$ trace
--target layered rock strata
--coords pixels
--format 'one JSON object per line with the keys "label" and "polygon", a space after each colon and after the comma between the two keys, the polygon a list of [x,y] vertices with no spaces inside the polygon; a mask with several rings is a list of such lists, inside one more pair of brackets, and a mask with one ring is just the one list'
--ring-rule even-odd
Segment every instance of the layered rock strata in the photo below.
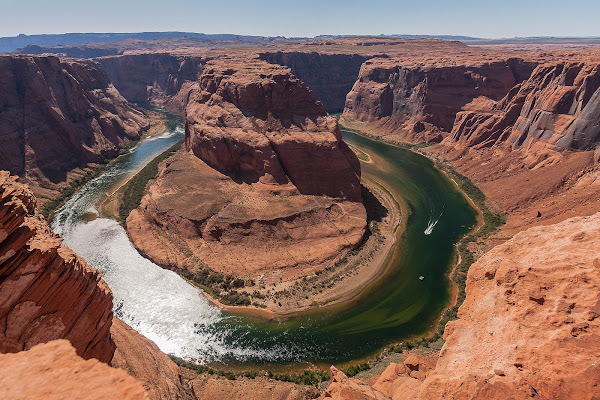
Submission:
{"label": "layered rock strata", "polygon": [[86,359],[93,358],[109,363],[113,357],[115,345],[110,336],[110,329],[112,322],[112,293],[97,271],[89,266],[69,249],[60,246],[62,239],[53,233],[36,210],[35,198],[28,189],[5,171],[0,171],[0,353],[17,352],[29,349],[37,344],[60,338],[68,339],[81,357]]}
{"label": "layered rock strata", "polygon": [[96,59],[104,68],[116,87],[127,100],[134,102],[148,103],[176,111],[183,112],[194,90],[206,58],[201,56],[185,55],[179,55],[168,53],[141,53],[110,57],[103,57]]}
{"label": "layered rock strata", "polygon": [[0,148],[0,168],[25,178],[32,184],[47,186],[66,181],[68,171],[118,155],[119,151],[127,141],[135,140],[150,126],[147,117],[128,103],[118,92],[98,63],[86,60],[59,59],[53,56],[14,56],[0,56]]}
{"label": "layered rock strata", "polygon": [[330,54],[314,52],[292,52],[281,51],[260,53],[259,58],[273,64],[285,65],[314,92],[315,96],[322,102],[326,110],[330,112],[341,112],[344,108],[347,94],[352,88],[357,79],[361,65],[371,56],[359,54]]}
{"label": "layered rock strata", "polygon": [[473,101],[482,102],[501,99],[517,84],[528,78],[535,64],[518,59],[508,59],[504,61],[454,63],[456,62],[436,63],[431,65],[390,58],[375,58],[365,62],[361,68],[358,79],[347,96],[344,112],[344,116],[360,121],[374,123],[379,127],[390,132],[395,132],[399,139],[421,142],[440,142],[452,129],[456,114]]}
{"label": "layered rock strata", "polygon": [[187,107],[186,130],[186,153],[179,154],[167,164],[142,201],[141,207],[132,212],[127,221],[128,231],[136,247],[163,266],[186,269],[194,273],[203,268],[243,277],[276,279],[306,274],[332,264],[361,241],[365,227],[366,213],[361,202],[359,161],[342,140],[336,120],[328,116],[311,91],[286,68],[255,60],[244,60],[243,64],[228,59],[210,63],[205,68],[199,82],[200,90]]}
{"label": "layered rock strata", "polygon": [[537,164],[549,157],[555,161],[557,152],[568,150],[593,150],[600,140],[600,65],[595,63],[552,63],[538,66],[528,80],[516,86],[500,101],[487,109],[462,112],[458,114],[449,140],[465,146],[477,148],[506,144],[513,149],[523,149],[530,157],[530,164]]}

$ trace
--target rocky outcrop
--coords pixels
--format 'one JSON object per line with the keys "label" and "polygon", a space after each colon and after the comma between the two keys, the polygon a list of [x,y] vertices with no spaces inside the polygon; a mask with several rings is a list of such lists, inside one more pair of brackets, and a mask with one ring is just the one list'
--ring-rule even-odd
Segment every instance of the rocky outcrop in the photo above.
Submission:
{"label": "rocky outcrop", "polygon": [[194,398],[189,390],[185,385],[179,367],[150,340],[140,334],[119,319],[114,318],[111,333],[116,345],[116,350],[111,365],[116,368],[121,368],[141,382],[146,390],[151,400],[163,399],[168,400],[185,400]]}
{"label": "rocky outcrop", "polygon": [[458,320],[448,323],[444,334],[445,342],[435,368],[428,370],[422,383],[411,373],[420,369],[422,365],[416,357],[406,359],[403,367],[412,370],[409,378],[390,370],[399,366],[392,364],[371,387],[366,387],[360,382],[333,374],[328,390],[331,394],[349,390],[366,395],[357,398],[376,398],[371,389],[394,399],[431,399],[436,398],[467,399],[594,399],[600,396],[600,366],[597,361],[600,357],[600,248],[596,245],[600,240],[600,213],[591,216],[573,218],[555,225],[535,227],[521,233],[490,251],[471,266],[468,275],[465,301],[459,310]]}
{"label": "rocky outcrop", "polygon": [[129,104],[114,87],[98,63],[92,61],[60,59],[53,56],[0,56],[0,164],[0,168],[24,177],[31,183],[47,184],[65,181],[67,172],[92,162],[98,162],[117,155],[125,142],[138,139],[143,131],[149,127],[146,116]]}
{"label": "rocky outcrop", "polygon": [[169,53],[141,53],[110,57],[104,57],[96,59],[104,68],[116,87],[128,101],[154,104],[163,107],[176,111],[184,111],[191,95],[196,87],[195,85],[201,72],[206,59],[201,56],[181,56]]}
{"label": "rocky outcrop", "polygon": [[347,94],[352,88],[357,79],[360,67],[371,56],[359,54],[330,54],[314,52],[290,52],[280,51],[260,53],[259,58],[273,64],[285,65],[291,69],[293,73],[313,91],[317,99],[321,101],[328,112],[341,112],[344,108]]}
{"label": "rocky outcrop", "polygon": [[538,66],[528,80],[513,88],[506,97],[488,109],[462,112],[457,115],[450,140],[465,146],[474,147],[487,147],[505,143],[513,149],[523,149],[530,157],[532,163],[539,163],[554,153],[566,150],[587,150],[594,149],[600,140],[600,65],[595,63],[552,63]]}
{"label": "rocky outcrop", "polygon": [[17,352],[29,349],[37,344],[61,338],[68,339],[81,357],[86,359],[93,358],[109,363],[113,357],[115,346],[110,336],[110,329],[112,321],[112,293],[97,270],[90,267],[69,249],[60,246],[62,240],[50,230],[45,221],[36,210],[35,199],[29,190],[5,171],[0,171],[0,353]]}
{"label": "rocky outcrop", "polygon": [[78,356],[67,340],[55,340],[48,343],[36,345],[28,351],[24,351],[14,354],[0,354],[0,398],[16,400],[37,399],[58,400],[67,399],[96,400],[105,399],[141,400],[148,398],[142,385],[124,371],[116,368],[112,368],[96,360],[84,360]]}
{"label": "rocky outcrop", "polygon": [[360,121],[373,123],[388,131],[396,131],[399,138],[405,140],[435,142],[441,141],[452,129],[456,114],[473,101],[485,99],[500,100],[517,84],[528,78],[535,64],[518,59],[509,59],[502,61],[462,63],[458,61],[438,62],[431,65],[408,60],[375,58],[365,62],[361,68],[358,79],[347,97],[344,116]]}
{"label": "rocky outcrop", "polygon": [[264,187],[275,186],[278,190],[287,185],[290,190],[309,195],[323,195],[360,201],[360,165],[355,155],[343,141],[336,120],[327,115],[321,103],[316,100],[312,92],[286,68],[272,65],[260,61],[248,60],[235,66],[231,61],[223,60],[207,66],[200,80],[200,91],[188,105],[186,111],[186,148],[213,168],[245,183],[258,183]]}
{"label": "rocky outcrop", "polygon": [[195,377],[190,381],[190,385],[193,390],[195,396],[199,399],[222,400],[238,399],[249,400],[302,400],[315,399],[319,397],[319,390],[312,386],[274,380],[259,376],[253,379],[247,378],[238,378],[235,380],[231,380],[208,374],[202,374]]}
{"label": "rocky outcrop", "polygon": [[300,277],[331,265],[361,241],[365,230],[366,213],[361,201],[360,170],[357,158],[342,140],[336,120],[328,116],[311,91],[286,68],[248,59],[237,65],[234,60],[223,60],[206,65],[199,83],[200,90],[187,107],[186,132],[186,153],[180,153],[166,163],[155,183],[150,187],[139,208],[131,213],[127,221],[128,232],[137,248],[160,265],[197,274],[206,273],[205,269],[244,278],[277,281]]}
{"label": "rocky outcrop", "polygon": [[421,393],[422,398],[439,397],[442,393],[447,398],[526,398],[533,397],[561,399],[591,399],[600,395],[599,379],[600,371],[597,361],[600,356],[600,315],[598,294],[600,286],[600,249],[596,245],[600,239],[600,213],[590,217],[574,218],[555,225],[534,228],[518,234],[512,239],[496,247],[474,264],[469,270],[466,290],[467,296],[459,311],[459,319],[448,324],[445,334],[446,341],[435,370],[428,376]]}

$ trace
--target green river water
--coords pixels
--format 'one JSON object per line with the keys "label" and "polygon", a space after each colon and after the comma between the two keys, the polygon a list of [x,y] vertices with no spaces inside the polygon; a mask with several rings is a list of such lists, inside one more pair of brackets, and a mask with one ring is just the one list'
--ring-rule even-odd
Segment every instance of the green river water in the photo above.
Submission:
{"label": "green river water", "polygon": [[[352,301],[286,318],[270,320],[224,312],[209,304],[197,289],[170,271],[163,270],[137,253],[119,224],[109,218],[86,219],[104,193],[130,171],[137,169],[184,136],[179,126],[163,137],[142,142],[138,148],[110,168],[106,173],[87,184],[56,213],[51,226],[65,238],[65,242],[93,266],[103,271],[103,276],[114,293],[115,314],[157,343],[163,351],[189,359],[232,366],[311,364],[325,366],[361,359],[373,355],[390,343],[424,333],[431,329],[450,300],[451,287],[447,274],[456,257],[454,244],[476,224],[477,213],[449,179],[426,158],[410,151],[365,138],[349,132],[343,132],[344,140],[370,155],[374,163],[361,162],[363,177],[376,180],[381,184],[410,210],[405,231],[398,231],[399,243],[392,254],[387,272]],[[428,225],[431,232],[425,235]]]}

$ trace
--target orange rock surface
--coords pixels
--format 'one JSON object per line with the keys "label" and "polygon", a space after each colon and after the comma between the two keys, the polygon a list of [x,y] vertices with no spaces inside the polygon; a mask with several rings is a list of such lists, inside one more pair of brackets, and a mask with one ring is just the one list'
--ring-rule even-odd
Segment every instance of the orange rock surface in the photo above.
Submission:
{"label": "orange rock surface", "polygon": [[342,140],[337,121],[328,116],[311,91],[294,76],[288,68],[270,65],[262,61],[247,61],[240,63],[224,59],[207,64],[199,82],[200,90],[187,107],[186,130],[186,153],[180,153],[168,162],[138,208],[132,212],[127,220],[128,233],[139,250],[161,265],[197,273],[204,268],[255,280],[277,274],[276,279],[302,276],[331,265],[362,240],[366,223],[366,212],[361,202],[360,169],[357,157]]}
{"label": "orange rock surface", "polygon": [[179,367],[151,341],[117,318],[114,318],[111,333],[116,345],[115,353],[111,365],[116,368],[121,368],[141,382],[152,400],[162,399],[185,400],[194,398],[190,390],[184,383]]}
{"label": "orange rock surface", "polygon": [[600,69],[597,63],[558,63],[540,65],[533,72],[528,80],[516,86],[499,102],[491,106],[489,111],[466,111],[457,114],[450,140],[471,147],[488,147],[505,142],[514,149],[522,149],[526,152],[530,166],[534,166],[544,162],[556,162],[559,156],[555,152],[566,150],[592,150],[600,140]]}
{"label": "orange rock surface", "polygon": [[121,369],[112,368],[103,363],[96,360],[84,360],[76,354],[69,342],[65,340],[55,340],[48,343],[37,345],[28,350],[13,354],[0,354],[0,398],[14,400],[35,400],[39,399],[50,400],[76,399],[87,400],[101,399],[140,400],[149,398],[141,384]]}
{"label": "orange rock surface", "polygon": [[60,338],[68,339],[82,358],[94,358],[107,363],[112,359],[115,346],[110,336],[110,329],[113,317],[112,310],[112,292],[101,278],[101,274],[75,255],[71,250],[60,246],[62,239],[52,232],[35,208],[35,199],[30,191],[7,172],[0,172],[0,353],[15,352],[29,349],[37,344]]}
{"label": "orange rock surface", "polygon": [[448,323],[444,334],[445,342],[435,368],[427,371],[423,382],[403,374],[405,368],[418,371],[420,362],[416,356],[410,355],[398,373],[399,364],[391,364],[370,388],[335,371],[324,397],[341,398],[445,399],[596,399],[600,393],[600,278],[600,212],[592,216],[573,218],[554,225],[536,227],[522,232],[480,258],[469,270],[465,301],[459,310],[458,320]]}
{"label": "orange rock surface", "polygon": [[67,180],[67,174],[77,168],[84,167],[89,163],[98,162],[118,155],[125,142],[137,139],[149,128],[149,120],[144,114],[126,101],[111,83],[107,75],[98,63],[88,60],[60,59],[53,56],[31,56],[1,55],[0,60],[0,132],[0,170],[6,170],[25,179],[27,183],[46,188],[52,188]]}

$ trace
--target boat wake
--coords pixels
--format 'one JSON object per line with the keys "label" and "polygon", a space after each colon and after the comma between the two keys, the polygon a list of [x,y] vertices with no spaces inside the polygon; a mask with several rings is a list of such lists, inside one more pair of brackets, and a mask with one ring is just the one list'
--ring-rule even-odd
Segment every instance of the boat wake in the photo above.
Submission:
{"label": "boat wake", "polygon": [[437,217],[434,217],[434,213],[432,209],[431,213],[427,226],[424,232],[425,235],[430,235],[439,221],[443,214],[443,210]]}

